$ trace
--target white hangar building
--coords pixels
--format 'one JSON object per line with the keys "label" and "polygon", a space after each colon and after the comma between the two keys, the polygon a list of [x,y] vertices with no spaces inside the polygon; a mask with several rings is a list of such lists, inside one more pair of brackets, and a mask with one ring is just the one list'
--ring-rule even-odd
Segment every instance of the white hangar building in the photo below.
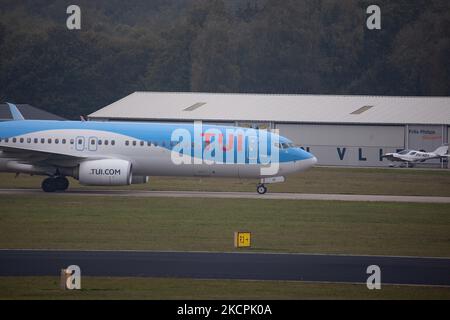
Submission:
{"label": "white hangar building", "polygon": [[[189,122],[200,120],[209,123],[276,129],[284,136],[316,155],[320,165],[353,166],[388,166],[390,162],[379,157],[384,153],[404,149],[432,151],[449,140],[450,132],[450,97],[407,97],[385,96],[309,95],[236,94],[204,93],[140,92],[135,92],[89,115],[89,119],[94,120],[111,121],[115,120],[129,121]],[[422,166],[448,167],[448,164],[438,160],[430,160]]]}

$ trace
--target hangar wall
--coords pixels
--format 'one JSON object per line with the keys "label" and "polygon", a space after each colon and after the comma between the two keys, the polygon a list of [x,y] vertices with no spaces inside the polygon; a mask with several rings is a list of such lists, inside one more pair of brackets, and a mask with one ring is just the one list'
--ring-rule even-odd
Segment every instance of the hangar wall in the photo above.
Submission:
{"label": "hangar wall", "polygon": [[405,133],[404,126],[381,126],[359,125],[342,125],[298,124],[276,124],[276,128],[280,130],[280,134],[289,138],[299,145],[310,151],[317,156],[319,165],[367,166],[388,166],[390,162],[380,158],[382,154],[404,148],[405,138]]}
{"label": "hangar wall", "polygon": [[[421,97],[352,95],[309,95],[248,94],[184,92],[135,92],[89,115],[90,120],[147,121],[185,123],[200,120],[205,124],[228,125],[266,129],[279,129],[281,135],[286,136],[318,157],[319,165],[380,167],[391,165],[390,161],[380,158],[385,153],[406,149],[433,151],[442,144],[448,142],[450,121],[449,113],[450,97]],[[448,167],[448,161],[432,160],[414,166],[421,167]]]}

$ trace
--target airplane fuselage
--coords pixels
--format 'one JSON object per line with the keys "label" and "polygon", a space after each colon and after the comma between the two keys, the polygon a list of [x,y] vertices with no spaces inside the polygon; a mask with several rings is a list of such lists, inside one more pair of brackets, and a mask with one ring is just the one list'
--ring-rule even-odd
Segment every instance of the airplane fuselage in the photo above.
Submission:
{"label": "airplane fuselage", "polygon": [[[120,161],[128,162],[133,177],[157,176],[206,176],[252,178],[260,178],[282,176],[312,167],[318,161],[313,155],[299,148],[293,146],[289,140],[270,132],[265,133],[261,131],[245,128],[209,125],[200,126],[192,124],[118,122],[21,120],[0,122],[0,171],[19,172],[52,176],[56,175],[73,176],[77,178],[80,174],[79,170],[85,168],[95,175],[103,175],[119,170]],[[277,170],[263,170],[271,165],[277,167]],[[102,165],[96,166],[95,160],[105,160],[97,163]],[[105,161],[110,160],[111,167],[103,167],[109,163]],[[90,162],[89,166],[84,164]]]}
{"label": "airplane fuselage", "polygon": [[424,152],[412,150],[407,153],[403,154],[399,153],[389,153],[384,156],[386,158],[391,161],[404,162],[410,162],[414,163],[419,162],[424,162],[424,161],[433,159],[440,158],[440,156],[434,153],[430,152]]}

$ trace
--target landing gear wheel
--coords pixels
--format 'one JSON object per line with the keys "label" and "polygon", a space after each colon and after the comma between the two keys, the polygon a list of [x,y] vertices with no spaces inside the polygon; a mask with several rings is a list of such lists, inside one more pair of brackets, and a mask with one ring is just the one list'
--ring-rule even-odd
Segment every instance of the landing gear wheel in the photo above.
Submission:
{"label": "landing gear wheel", "polygon": [[55,177],[56,190],[61,191],[66,191],[69,186],[69,182],[67,178],[65,177],[57,177],[56,179]]}
{"label": "landing gear wheel", "polygon": [[41,185],[42,190],[45,192],[55,192],[57,189],[57,185],[54,178],[47,178],[45,179],[44,179]]}
{"label": "landing gear wheel", "polygon": [[47,192],[64,191],[68,188],[69,184],[69,182],[67,178],[62,176],[57,176],[59,177],[51,177],[44,179],[41,185],[43,191]]}
{"label": "landing gear wheel", "polygon": [[257,186],[257,190],[258,194],[265,194],[267,191],[267,186],[266,188],[264,184],[260,184]]}

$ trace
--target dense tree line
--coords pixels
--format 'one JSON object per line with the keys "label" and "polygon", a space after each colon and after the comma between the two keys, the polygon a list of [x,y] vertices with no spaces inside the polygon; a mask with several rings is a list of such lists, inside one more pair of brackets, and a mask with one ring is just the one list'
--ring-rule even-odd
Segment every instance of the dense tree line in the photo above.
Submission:
{"label": "dense tree line", "polygon": [[450,2],[446,0],[417,0],[377,1],[382,13],[382,30],[370,30],[366,29],[366,8],[374,1],[362,0],[152,0],[76,0],[82,11],[82,30],[70,31],[66,28],[66,9],[73,1],[57,0],[1,0],[0,6],[0,100],[32,104],[63,116],[73,118],[93,111],[137,90],[281,93],[411,95],[450,95]]}

